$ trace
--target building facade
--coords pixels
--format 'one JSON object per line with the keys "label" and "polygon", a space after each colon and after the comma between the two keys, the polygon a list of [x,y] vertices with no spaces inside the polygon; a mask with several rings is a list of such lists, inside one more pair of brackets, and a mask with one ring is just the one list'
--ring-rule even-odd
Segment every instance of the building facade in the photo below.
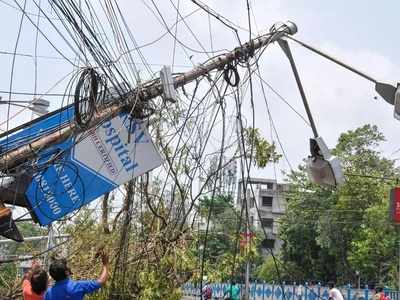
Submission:
{"label": "building facade", "polygon": [[[267,234],[267,238],[262,240],[262,245],[264,249],[272,249],[275,251],[279,251],[282,245],[282,242],[279,238],[279,220],[285,213],[287,205],[287,201],[286,198],[289,186],[287,184],[279,183],[275,179],[253,178],[248,178],[244,180],[239,180],[236,206],[240,208],[243,202],[246,199],[249,211],[249,221],[251,228],[256,231],[265,230]],[[244,192],[244,186],[245,188],[245,195]]]}

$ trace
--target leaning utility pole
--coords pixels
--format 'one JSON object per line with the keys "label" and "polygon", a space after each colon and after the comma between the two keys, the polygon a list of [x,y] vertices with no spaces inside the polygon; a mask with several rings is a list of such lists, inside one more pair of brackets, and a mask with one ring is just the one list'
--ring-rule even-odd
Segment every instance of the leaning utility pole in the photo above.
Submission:
{"label": "leaning utility pole", "polygon": [[[104,108],[97,109],[93,116],[86,126],[82,128],[75,122],[62,126],[55,132],[43,136],[34,141],[10,151],[0,156],[0,172],[5,172],[30,159],[34,158],[38,151],[63,141],[72,136],[88,130],[104,121],[112,118],[122,111],[127,108],[132,108],[137,102],[138,105],[163,94],[164,89],[162,83],[152,84],[144,84],[127,93],[112,105]],[[227,53],[217,56],[187,72],[173,78],[173,83],[174,88],[179,88],[205,75],[214,70],[221,70],[227,65],[239,59],[246,59],[252,55],[254,51],[275,41],[288,34],[292,35],[297,32],[297,28],[294,23],[289,22],[279,24],[274,31],[258,37]]]}

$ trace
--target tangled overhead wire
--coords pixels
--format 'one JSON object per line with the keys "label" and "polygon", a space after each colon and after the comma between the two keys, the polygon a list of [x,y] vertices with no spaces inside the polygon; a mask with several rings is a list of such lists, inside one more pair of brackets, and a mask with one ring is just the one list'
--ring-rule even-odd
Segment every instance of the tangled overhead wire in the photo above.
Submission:
{"label": "tangled overhead wire", "polygon": [[81,128],[85,128],[91,120],[98,104],[103,100],[100,98],[105,96],[105,89],[99,93],[99,88],[103,85],[102,82],[104,78],[96,72],[94,68],[84,68],[78,80],[75,88],[74,99],[75,119],[77,123]]}
{"label": "tangled overhead wire", "polygon": [[[231,64],[227,64],[224,68],[223,75],[224,75],[224,79],[227,83],[228,84],[233,87],[237,87],[240,81],[240,77],[238,72],[236,66],[235,66]],[[234,76],[234,81],[231,80],[232,76]]]}

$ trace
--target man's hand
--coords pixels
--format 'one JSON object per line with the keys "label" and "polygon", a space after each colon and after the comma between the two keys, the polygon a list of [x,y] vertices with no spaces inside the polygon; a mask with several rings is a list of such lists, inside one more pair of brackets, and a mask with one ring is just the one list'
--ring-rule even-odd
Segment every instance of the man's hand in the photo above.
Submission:
{"label": "man's hand", "polygon": [[103,266],[104,265],[108,265],[109,263],[109,255],[103,251],[100,254]]}
{"label": "man's hand", "polygon": [[101,260],[103,265],[101,273],[97,281],[99,284],[104,285],[108,278],[108,272],[109,256],[104,250],[103,248],[96,253],[96,257],[101,257]]}
{"label": "man's hand", "polygon": [[108,265],[109,263],[109,256],[104,250],[104,246],[103,246],[99,249],[98,250],[95,255],[95,258],[101,257],[102,263],[104,265]]}

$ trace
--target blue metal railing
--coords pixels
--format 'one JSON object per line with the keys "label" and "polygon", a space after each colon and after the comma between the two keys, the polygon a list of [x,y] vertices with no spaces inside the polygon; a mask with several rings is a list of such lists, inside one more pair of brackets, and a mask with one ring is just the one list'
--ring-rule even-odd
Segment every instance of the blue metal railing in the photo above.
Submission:
{"label": "blue metal railing", "polygon": [[[300,285],[295,284],[291,285],[286,285],[284,282],[283,285],[279,285],[272,283],[260,283],[256,281],[250,284],[250,300],[328,300],[329,296],[329,288],[321,285],[322,284],[311,285],[307,283]],[[345,300],[373,300],[374,291],[368,288],[368,286],[362,289],[353,288],[350,284],[346,286],[339,287]],[[213,292],[213,299],[223,299],[224,293],[230,285],[227,283],[215,283],[211,285]],[[184,296],[199,296],[200,294],[199,287],[192,283],[186,283],[182,288],[182,292]],[[399,291],[385,288],[384,291],[387,296],[392,300],[400,300]],[[243,285],[240,285],[242,292],[243,290]]]}

